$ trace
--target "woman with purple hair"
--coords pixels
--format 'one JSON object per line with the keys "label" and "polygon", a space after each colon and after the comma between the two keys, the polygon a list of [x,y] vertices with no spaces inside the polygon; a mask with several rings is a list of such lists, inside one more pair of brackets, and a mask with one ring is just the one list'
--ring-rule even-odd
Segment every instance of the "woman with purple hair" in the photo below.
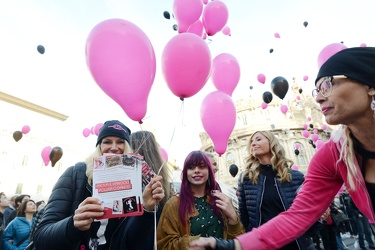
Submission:
{"label": "woman with purple hair", "polygon": [[[185,160],[182,175],[181,190],[179,196],[172,196],[165,205],[161,215],[157,230],[158,249],[188,249],[190,241],[203,237],[213,237],[223,239],[232,239],[244,232],[244,228],[239,219],[238,214],[233,205],[230,198],[218,190],[218,186],[215,180],[214,173],[209,159],[205,153],[201,151],[192,151]],[[220,249],[217,245],[215,249]]]}

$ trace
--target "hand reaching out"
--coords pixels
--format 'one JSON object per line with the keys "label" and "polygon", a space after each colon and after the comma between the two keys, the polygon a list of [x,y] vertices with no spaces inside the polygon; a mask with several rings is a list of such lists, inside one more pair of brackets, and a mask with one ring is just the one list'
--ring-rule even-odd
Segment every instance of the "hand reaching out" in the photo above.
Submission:
{"label": "hand reaching out", "polygon": [[237,223],[238,221],[238,217],[236,212],[233,206],[232,201],[228,196],[217,190],[215,190],[212,192],[212,196],[216,198],[215,200],[216,204],[217,207],[220,208],[227,217],[229,221],[229,224],[233,225]]}
{"label": "hand reaching out", "polygon": [[155,206],[159,204],[160,202],[165,196],[164,190],[162,184],[162,176],[155,176],[145,188],[143,192],[143,204],[145,209],[150,211],[154,210]]}

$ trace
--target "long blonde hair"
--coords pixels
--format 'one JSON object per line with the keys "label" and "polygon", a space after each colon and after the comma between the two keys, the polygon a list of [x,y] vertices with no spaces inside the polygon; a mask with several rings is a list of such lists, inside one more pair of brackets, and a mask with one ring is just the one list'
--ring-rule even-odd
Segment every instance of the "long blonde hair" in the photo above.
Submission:
{"label": "long blonde hair", "polygon": [[334,142],[339,144],[340,148],[340,156],[336,164],[336,169],[339,162],[343,160],[346,165],[348,170],[347,179],[348,184],[348,188],[354,191],[355,189],[355,181],[359,182],[360,180],[359,173],[354,163],[355,155],[354,142],[350,135],[351,133],[350,128],[345,125],[341,125],[338,130],[332,132],[332,136],[331,137]]}
{"label": "long blonde hair", "polygon": [[[88,178],[88,183],[92,184],[93,172],[93,159],[96,157],[102,156],[103,154],[100,147],[100,145],[99,143],[96,147],[95,151],[88,156],[85,161],[86,167],[86,175]],[[132,149],[127,141],[125,141],[125,145],[124,154],[132,153]]]}
{"label": "long blonde hair", "polygon": [[259,159],[255,157],[252,153],[251,146],[251,142],[253,137],[256,133],[260,133],[268,139],[270,146],[271,155],[271,160],[272,168],[277,171],[277,175],[280,179],[281,182],[290,182],[292,178],[290,172],[290,168],[293,164],[293,161],[285,157],[285,151],[283,147],[280,143],[277,137],[272,133],[268,131],[255,131],[251,136],[248,143],[247,148],[248,153],[249,151],[249,156],[245,159],[245,163],[246,167],[242,175],[242,183],[245,177],[249,178],[253,184],[256,184],[259,178],[260,172],[259,167],[260,163]]}

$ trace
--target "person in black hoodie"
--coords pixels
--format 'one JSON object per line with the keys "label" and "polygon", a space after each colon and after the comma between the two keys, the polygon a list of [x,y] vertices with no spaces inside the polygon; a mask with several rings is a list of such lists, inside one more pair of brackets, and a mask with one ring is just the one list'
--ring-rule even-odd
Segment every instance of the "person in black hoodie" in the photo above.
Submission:
{"label": "person in black hoodie", "polygon": [[112,120],[104,123],[103,127],[99,131],[95,152],[87,158],[85,162],[80,162],[69,168],[64,172],[55,185],[45,209],[41,222],[37,227],[33,237],[35,249],[52,249],[56,250],[79,249],[95,249],[99,250],[116,249],[141,249],[145,243],[144,237],[148,232],[152,230],[154,223],[153,217],[155,208],[164,197],[164,190],[162,186],[162,176],[155,176],[147,185],[143,191],[143,204],[145,212],[142,216],[114,218],[98,220],[94,220],[104,215],[104,209],[99,199],[92,197],[93,159],[106,153],[117,154],[126,154],[131,152],[132,150],[129,144],[130,129],[120,122],[116,120]]}

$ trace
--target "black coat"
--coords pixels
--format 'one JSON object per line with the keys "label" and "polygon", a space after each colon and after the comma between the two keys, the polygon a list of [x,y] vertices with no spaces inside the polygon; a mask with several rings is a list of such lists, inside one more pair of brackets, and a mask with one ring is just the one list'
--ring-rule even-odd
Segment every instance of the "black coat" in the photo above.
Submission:
{"label": "black coat", "polygon": [[[69,168],[64,172],[55,185],[45,209],[42,219],[34,235],[34,242],[37,249],[52,249],[56,250],[79,249],[89,249],[89,244],[90,234],[95,235],[99,224],[95,221],[89,231],[81,231],[74,227],[73,219],[74,213],[80,203],[86,198],[92,195],[92,187],[88,184],[86,174],[86,165],[83,163],[77,163],[76,165]],[[98,249],[143,249],[146,242],[145,238],[152,231],[154,226],[153,213],[149,213],[145,212],[142,216],[109,219],[105,232],[105,236],[107,243],[98,247]]]}

